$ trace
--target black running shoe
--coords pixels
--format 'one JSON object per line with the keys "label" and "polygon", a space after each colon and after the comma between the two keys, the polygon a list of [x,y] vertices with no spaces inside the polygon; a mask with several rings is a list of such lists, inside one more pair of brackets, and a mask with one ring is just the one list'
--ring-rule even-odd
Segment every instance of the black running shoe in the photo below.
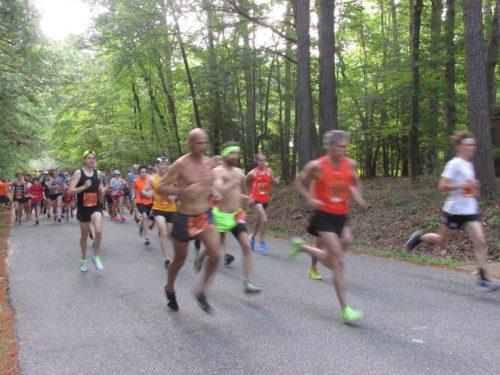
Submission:
{"label": "black running shoe", "polygon": [[154,220],[149,226],[149,229],[152,230],[155,224]]}
{"label": "black running shoe", "polygon": [[89,231],[89,238],[92,240],[94,240],[94,238],[91,231]]}
{"label": "black running shoe", "polygon": [[168,292],[165,285],[165,292],[167,301],[167,305],[170,309],[174,311],[178,311],[179,309],[179,307],[176,300],[176,296],[175,292]]}
{"label": "black running shoe", "polygon": [[135,221],[138,225],[140,221],[140,219],[136,217],[135,217]]}
{"label": "black running shoe", "polygon": [[150,242],[148,238],[146,238],[144,244],[144,245],[149,246],[150,244]]}
{"label": "black running shoe", "polygon": [[500,288],[500,286],[492,281],[485,279],[480,279],[478,282],[479,287],[483,290],[486,291],[495,291]]}
{"label": "black running shoe", "polygon": [[195,299],[198,303],[201,309],[207,314],[211,312],[211,307],[208,302],[205,295],[201,293],[195,292],[193,293]]}
{"label": "black running shoe", "polygon": [[166,259],[165,262],[165,268],[167,271],[170,263],[170,260],[168,259]]}
{"label": "black running shoe", "polygon": [[405,245],[405,249],[408,251],[412,251],[414,248],[415,247],[422,242],[421,240],[421,236],[423,232],[421,230],[417,230],[411,235]]}
{"label": "black running shoe", "polygon": [[225,266],[229,266],[235,259],[233,255],[229,254],[225,254],[224,259],[224,264]]}

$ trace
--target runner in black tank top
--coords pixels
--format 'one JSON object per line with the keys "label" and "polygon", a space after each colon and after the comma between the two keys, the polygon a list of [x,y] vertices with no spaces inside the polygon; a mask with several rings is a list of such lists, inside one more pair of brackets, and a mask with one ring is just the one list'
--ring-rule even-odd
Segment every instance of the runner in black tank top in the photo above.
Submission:
{"label": "runner in black tank top", "polygon": [[81,232],[80,241],[81,253],[80,270],[84,272],[88,271],[87,250],[87,239],[89,235],[89,229],[91,222],[95,228],[94,241],[94,255],[92,259],[96,269],[103,270],[103,265],[99,255],[102,236],[102,206],[100,202],[100,196],[104,193],[103,178],[102,174],[96,168],[95,154],[90,151],[86,151],[83,156],[84,165],[82,169],[75,171],[71,180],[68,194],[77,195],[77,219],[79,220]]}

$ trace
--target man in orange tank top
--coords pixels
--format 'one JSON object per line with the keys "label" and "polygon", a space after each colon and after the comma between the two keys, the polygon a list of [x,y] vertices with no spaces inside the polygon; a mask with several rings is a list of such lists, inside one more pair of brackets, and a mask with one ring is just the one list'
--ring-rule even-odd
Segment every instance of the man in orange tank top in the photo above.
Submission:
{"label": "man in orange tank top", "polygon": [[[366,205],[360,191],[360,182],[355,170],[359,163],[345,156],[348,143],[348,133],[338,130],[333,130],[324,134],[323,145],[326,151],[326,155],[308,163],[300,173],[295,183],[297,189],[307,203],[314,211],[307,231],[319,238],[325,249],[305,245],[301,238],[292,239],[292,249],[289,256],[292,260],[302,251],[308,253],[332,270],[332,277],[341,308],[341,312],[344,322],[349,323],[362,318],[361,311],[350,308],[346,301],[344,273],[344,251],[346,247],[352,240],[350,229],[347,225],[347,218],[350,196],[354,198],[362,208]],[[314,182],[314,188],[310,188]]]}
{"label": "man in orange tank top", "polygon": [[256,156],[256,161],[257,167],[250,171],[246,176],[245,181],[251,192],[251,196],[257,215],[257,217],[253,231],[249,237],[250,247],[253,252],[255,249],[255,240],[258,236],[260,240],[259,248],[259,252],[264,253],[268,251],[268,247],[265,241],[265,235],[268,224],[268,219],[266,211],[270,197],[270,189],[272,184],[278,184],[279,180],[274,178],[272,169],[266,166],[266,155],[262,153],[258,153]]}
{"label": "man in orange tank top", "polygon": [[141,222],[139,225],[139,234],[140,236],[144,235],[145,239],[144,245],[148,246],[150,245],[149,234],[149,229],[148,222],[150,213],[153,206],[153,199],[147,196],[147,192],[143,194],[145,188],[148,183],[150,178],[147,172],[147,165],[141,165],[139,169],[139,177],[134,179],[133,188],[135,193],[136,205],[139,212],[141,216]]}

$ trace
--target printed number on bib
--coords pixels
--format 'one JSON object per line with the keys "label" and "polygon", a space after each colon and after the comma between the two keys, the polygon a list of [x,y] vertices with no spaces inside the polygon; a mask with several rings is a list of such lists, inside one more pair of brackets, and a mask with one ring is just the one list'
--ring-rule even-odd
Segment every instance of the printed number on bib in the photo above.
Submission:
{"label": "printed number on bib", "polygon": [[162,205],[167,205],[170,201],[168,197],[169,196],[161,195],[160,196],[160,201]]}
{"label": "printed number on bib", "polygon": [[193,217],[188,217],[188,233],[189,237],[194,237],[203,232],[207,229],[208,225],[208,215],[206,213]]}
{"label": "printed number on bib", "polygon": [[85,192],[83,195],[83,207],[93,207],[97,206],[98,203],[97,194],[96,192]]}
{"label": "printed number on bib", "polygon": [[15,198],[17,199],[21,199],[23,195],[23,192],[21,191],[16,191],[15,194]]}
{"label": "printed number on bib", "polygon": [[267,184],[265,183],[258,183],[257,185],[257,189],[259,193],[259,194],[264,195],[262,194],[266,194],[267,190]]}

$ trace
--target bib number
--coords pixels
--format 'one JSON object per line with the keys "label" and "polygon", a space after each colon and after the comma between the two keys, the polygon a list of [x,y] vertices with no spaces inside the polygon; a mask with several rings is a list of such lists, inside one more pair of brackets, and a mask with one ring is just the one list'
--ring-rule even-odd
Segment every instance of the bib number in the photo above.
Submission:
{"label": "bib number", "polygon": [[267,184],[265,183],[258,183],[257,186],[257,191],[258,191],[260,195],[262,195],[266,194],[267,190]]}
{"label": "bib number", "polygon": [[21,199],[23,196],[23,192],[21,191],[16,191],[15,194],[15,198],[17,199]]}
{"label": "bib number", "polygon": [[244,224],[246,223],[246,219],[247,215],[245,211],[243,210],[239,210],[235,215],[235,221],[239,224]]}
{"label": "bib number", "polygon": [[97,206],[98,203],[97,194],[96,192],[85,192],[83,195],[83,207],[93,207]]}
{"label": "bib number", "polygon": [[208,228],[208,215],[209,214],[205,213],[194,217],[188,217],[188,236],[190,237],[194,237],[203,232]]}

